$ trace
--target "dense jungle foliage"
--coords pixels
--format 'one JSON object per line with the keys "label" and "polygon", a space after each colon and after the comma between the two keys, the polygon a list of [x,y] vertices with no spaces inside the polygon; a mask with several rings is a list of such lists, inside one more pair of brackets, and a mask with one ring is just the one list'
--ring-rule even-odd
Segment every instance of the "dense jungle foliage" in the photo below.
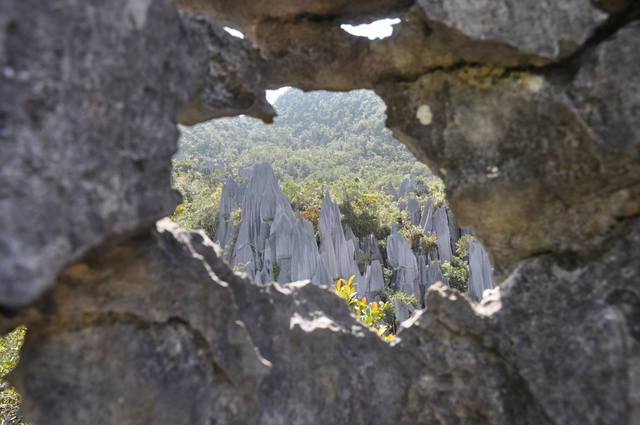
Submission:
{"label": "dense jungle foliage", "polygon": [[278,114],[273,125],[266,125],[258,120],[247,117],[225,118],[190,127],[180,127],[182,134],[176,160],[189,159],[209,169],[220,168],[237,173],[239,169],[250,167],[259,162],[270,162],[280,182],[333,181],[345,176],[376,183],[392,183],[397,186],[403,178],[411,174],[425,177],[430,175],[428,168],[417,161],[407,149],[391,136],[391,132],[385,128],[385,105],[373,92],[364,90],[345,93],[316,92],[304,93],[295,89],[290,89],[279,97],[275,104]]}
{"label": "dense jungle foliage", "polygon": [[399,222],[401,231],[408,239],[412,239],[417,230],[411,227],[408,218],[388,192],[389,186],[397,189],[403,179],[411,175],[417,176],[423,190],[417,193],[419,200],[428,194],[444,203],[444,188],[440,180],[432,176],[427,167],[417,161],[407,149],[395,140],[384,126],[385,105],[374,93],[364,90],[345,93],[313,92],[305,94],[298,90],[289,89],[275,103],[279,116],[273,125],[265,125],[257,120],[246,117],[220,119],[192,127],[181,127],[180,149],[174,160],[174,186],[183,196],[183,201],[172,218],[187,228],[204,229],[212,238],[215,232],[222,186],[225,176],[232,176],[239,180],[247,179],[252,166],[260,162],[270,162],[282,188],[291,201],[293,208],[317,226],[323,193],[326,189],[340,207],[344,222],[350,225],[357,237],[372,233],[381,239],[388,235],[392,221]]}

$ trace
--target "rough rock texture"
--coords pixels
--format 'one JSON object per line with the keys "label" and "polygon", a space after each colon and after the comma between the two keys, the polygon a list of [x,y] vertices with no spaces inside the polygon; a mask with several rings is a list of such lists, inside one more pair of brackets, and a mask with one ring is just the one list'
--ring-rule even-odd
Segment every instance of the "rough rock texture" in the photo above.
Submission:
{"label": "rough rock texture", "polygon": [[365,297],[369,300],[373,300],[378,298],[377,293],[384,289],[385,285],[382,265],[379,260],[374,260],[368,265],[367,265],[365,273],[362,279],[362,283],[357,286],[357,292],[359,297]]}
{"label": "rough rock texture", "polygon": [[200,36],[198,40],[198,50],[206,54],[206,76],[200,83],[198,90],[178,113],[176,117],[179,123],[191,125],[215,118],[244,114],[262,119],[266,123],[271,123],[276,114],[273,108],[266,100],[264,90],[267,84],[262,69],[266,66],[259,54],[249,42],[230,36],[220,25],[214,24],[206,17],[185,15],[185,21],[188,25],[188,30]]}
{"label": "rough rock texture", "polygon": [[480,1],[458,0],[417,0],[430,19],[442,22],[461,31],[472,38],[483,40],[496,40],[512,45],[520,50],[541,56],[552,57],[565,56],[571,53],[588,39],[596,27],[606,19],[607,15],[599,10],[588,0],[566,0],[561,2],[533,0],[484,0]]}
{"label": "rough rock texture", "polygon": [[[252,78],[246,74],[246,83],[238,78],[237,69],[254,66],[246,46],[227,50],[235,41],[223,31],[213,39],[209,33],[220,30],[203,18],[184,15],[181,19],[169,0],[140,1],[120,0],[108,3],[96,0],[81,2],[66,0],[43,4],[37,1],[7,0],[0,5],[0,157],[1,164],[0,225],[3,231],[0,241],[0,304],[17,307],[31,301],[52,283],[62,267],[108,240],[122,238],[172,212],[179,198],[170,188],[170,159],[176,148],[177,131],[175,125],[176,112],[191,97],[211,90],[219,95],[228,91],[226,111],[240,88],[251,84]],[[247,112],[242,104],[234,106],[233,113]],[[216,62],[215,73],[208,65]],[[223,106],[211,101],[212,107]]]}
{"label": "rough rock texture", "polygon": [[344,303],[329,290],[307,283],[256,285],[237,276],[217,256],[213,245],[201,234],[183,232],[167,221],[159,223],[158,229],[66,269],[52,291],[15,320],[27,323],[31,332],[24,350],[24,361],[11,378],[25,396],[25,405],[34,423],[90,423],[108,424],[149,423],[166,424],[221,423],[303,424],[313,423],[364,424],[375,422],[409,424],[569,424],[636,423],[635,410],[640,394],[640,381],[637,377],[640,348],[636,327],[640,296],[635,280],[640,266],[633,258],[640,254],[640,229],[628,227],[628,237],[608,245],[591,265],[567,270],[551,254],[526,262],[500,287],[475,307],[456,291],[436,284],[427,293],[428,310],[419,313],[406,324],[395,344],[387,345],[353,319]]}
{"label": "rough rock texture", "polygon": [[342,228],[340,212],[337,204],[332,201],[328,193],[325,193],[323,202],[321,206],[319,225],[320,235],[320,253],[325,262],[328,271],[331,278],[343,278],[347,279],[354,274],[359,282],[361,276],[356,263],[354,241],[346,238]]}
{"label": "rough rock texture", "polygon": [[245,185],[237,183],[234,179],[230,178],[223,184],[219,210],[219,220],[215,235],[215,242],[222,247],[225,260],[230,262],[232,258],[233,250],[240,226],[234,222],[234,216],[241,207],[244,197]]}
{"label": "rough rock texture", "polygon": [[[293,221],[294,215],[288,200],[280,188],[270,165],[265,163],[255,165],[251,178],[244,195],[240,228],[234,248],[232,264],[253,278],[262,274],[267,281],[273,280],[269,266],[278,256],[276,247],[284,236],[283,231],[287,224]],[[290,256],[290,246],[280,257]],[[268,256],[266,249],[271,249]],[[286,248],[280,243],[280,248]]]}
{"label": "rough rock texture", "polygon": [[213,252],[213,244],[200,234],[183,232],[166,219],[150,234],[140,236],[103,253],[66,268],[54,289],[25,313],[23,320],[29,325],[29,337],[22,351],[22,367],[12,378],[23,396],[30,423],[39,424],[201,424],[217,423],[242,424],[256,422],[256,390],[262,378],[269,370],[269,363],[260,356],[245,328],[238,320],[237,309],[227,284],[215,278],[210,266],[198,252],[204,249]]}
{"label": "rough rock texture", "polygon": [[[389,109],[389,123],[399,138],[411,145],[444,174],[451,206],[462,226],[473,227],[492,255],[499,275],[504,277],[520,259],[544,251],[562,252],[571,251],[583,256],[599,245],[603,237],[619,229],[619,219],[637,214],[640,209],[637,193],[639,166],[638,127],[633,124],[638,112],[638,74],[630,71],[639,67],[638,56],[632,53],[640,36],[640,26],[630,24],[579,57],[580,70],[573,75],[561,68],[539,73],[501,71],[497,74],[485,67],[464,67],[452,72],[439,71],[422,76],[414,82],[386,86],[380,92],[387,101],[395,106]],[[433,117],[427,126],[414,117],[420,105],[428,105]]]}
{"label": "rough rock texture", "polygon": [[406,240],[397,231],[396,227],[394,226],[389,237],[387,239],[387,250],[388,264],[394,273],[394,283],[398,289],[409,295],[414,295],[416,299],[420,299],[421,295],[419,284],[420,277],[416,257]]}
{"label": "rough rock texture", "polygon": [[[243,194],[242,215],[237,238],[232,246],[233,254],[231,261],[235,268],[245,272],[259,283],[275,281],[288,282],[309,279],[318,284],[328,285],[332,282],[324,258],[320,256],[312,225],[298,214],[293,213],[289,201],[280,188],[270,165],[264,162],[254,167],[249,184]],[[230,192],[236,186],[230,186]]]}
{"label": "rough rock texture", "polygon": [[436,208],[433,221],[433,230],[437,237],[439,258],[442,261],[446,261],[451,262],[453,257],[452,244],[452,239],[450,231],[450,227],[447,213],[444,207]]}
{"label": "rough rock texture", "polygon": [[483,245],[474,239],[470,242],[469,253],[469,272],[468,295],[474,301],[480,301],[485,290],[492,289],[495,285],[492,275],[492,269],[490,261],[485,249],[484,250]]}
{"label": "rough rock texture", "polygon": [[[246,33],[248,41],[233,40],[203,18],[178,14],[168,0],[61,1],[6,0],[0,3],[0,229],[0,305],[14,307],[42,298],[28,309],[3,313],[2,328],[25,322],[30,330],[22,360],[12,379],[23,394],[28,420],[35,425],[260,423],[265,424],[374,424],[587,425],[640,423],[640,294],[638,290],[640,235],[639,63],[640,5],[624,0],[517,2],[366,0],[268,1],[179,0],[182,10],[203,12]],[[396,136],[445,180],[450,205],[461,225],[475,229],[505,282],[476,305],[442,284],[426,291],[427,308],[410,319],[396,344],[386,345],[351,317],[345,305],[325,288],[305,283],[254,285],[234,275],[202,235],[181,233],[165,223],[149,234],[148,227],[178,202],[169,186],[170,157],[175,148],[177,112],[185,122],[219,114],[248,112],[263,103],[261,89],[283,86],[335,90],[373,88],[387,102],[388,124]],[[373,42],[344,33],[338,25],[402,15],[393,37]],[[192,118],[204,104],[221,108]],[[257,109],[268,120],[273,112]]]}

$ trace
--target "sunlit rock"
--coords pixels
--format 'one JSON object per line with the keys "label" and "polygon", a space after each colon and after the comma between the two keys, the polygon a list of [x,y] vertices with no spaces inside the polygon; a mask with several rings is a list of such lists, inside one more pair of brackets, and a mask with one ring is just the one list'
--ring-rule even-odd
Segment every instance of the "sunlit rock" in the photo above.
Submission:
{"label": "sunlit rock", "polygon": [[328,193],[325,193],[321,209],[319,225],[320,233],[320,253],[325,262],[329,274],[332,279],[341,278],[348,278],[353,275],[360,281],[360,275],[355,258],[355,248],[353,240],[346,240],[342,227],[340,212],[337,204],[332,201]]}
{"label": "sunlit rock", "polygon": [[480,301],[485,290],[492,289],[495,285],[492,276],[492,270],[490,260],[483,246],[475,237],[470,243],[469,252],[469,265],[470,267],[468,293],[470,298],[475,301]]}
{"label": "sunlit rock", "polygon": [[436,208],[433,221],[433,228],[437,237],[438,245],[438,252],[441,261],[446,261],[451,262],[453,256],[452,252],[450,228],[445,207]]}
{"label": "sunlit rock", "polygon": [[421,294],[418,284],[419,276],[417,261],[415,256],[406,240],[397,231],[395,224],[393,229],[387,240],[387,252],[388,264],[394,272],[394,283],[398,289],[408,295],[412,295],[419,299]]}
{"label": "sunlit rock", "polygon": [[244,196],[245,186],[236,182],[233,178],[227,179],[222,188],[219,212],[219,220],[215,236],[216,241],[223,249],[223,256],[227,261],[231,261],[233,250],[238,233],[239,227],[239,223],[233,222],[238,219]]}

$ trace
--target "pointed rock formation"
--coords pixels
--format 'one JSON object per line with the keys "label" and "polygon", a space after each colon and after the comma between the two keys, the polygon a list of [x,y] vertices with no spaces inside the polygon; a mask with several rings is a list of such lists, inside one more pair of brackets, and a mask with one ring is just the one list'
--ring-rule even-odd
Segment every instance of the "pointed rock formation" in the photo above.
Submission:
{"label": "pointed rock formation", "polygon": [[408,295],[412,295],[420,300],[421,292],[418,285],[419,275],[417,261],[415,256],[406,240],[398,233],[395,224],[391,233],[387,240],[387,250],[388,264],[393,270],[395,275],[394,282],[399,290]]}
{"label": "pointed rock formation", "polygon": [[248,186],[245,192],[240,229],[234,251],[233,264],[235,268],[245,272],[254,278],[256,283],[263,284],[273,281],[288,282],[309,279],[318,284],[328,285],[332,282],[324,261],[320,256],[311,223],[292,211],[289,201],[278,185],[277,180],[270,165],[265,163],[255,166]]}
{"label": "pointed rock formation", "polygon": [[352,240],[346,240],[342,227],[339,208],[331,199],[328,193],[325,193],[323,203],[321,207],[320,220],[319,224],[321,241],[320,248],[320,253],[324,260],[331,278],[348,278],[354,274],[359,282],[361,276],[356,263],[355,256],[355,247]]}
{"label": "pointed rock formation", "polygon": [[379,261],[382,265],[384,263],[382,255],[380,251],[378,240],[374,234],[370,234],[369,236],[363,238],[360,242],[360,248],[363,254],[369,255],[372,261],[375,260]]}
{"label": "pointed rock formation", "polygon": [[298,214],[295,219],[295,223],[291,232],[291,244],[292,248],[290,281],[298,281],[308,279],[317,284],[324,285],[330,285],[332,281],[323,258],[320,256],[314,233],[313,226],[310,222],[305,220]]}
{"label": "pointed rock formation", "polygon": [[495,286],[492,276],[492,270],[490,260],[488,255],[481,243],[476,239],[475,238],[470,242],[469,253],[469,261],[470,271],[469,275],[468,296],[474,301],[478,301],[482,299],[482,296],[485,290],[494,288]]}
{"label": "pointed rock formation", "polygon": [[429,197],[425,203],[422,213],[419,226],[421,227],[423,233],[425,234],[433,231],[433,212],[434,214],[433,205],[433,199]]}
{"label": "pointed rock formation", "polygon": [[277,235],[270,239],[272,226],[277,218],[279,226],[275,226],[276,230],[286,226],[281,221],[288,221],[293,219],[293,212],[288,200],[280,188],[270,165],[266,163],[255,165],[249,184],[246,189],[242,208],[242,219],[232,261],[233,266],[255,278],[260,271],[263,279],[270,277],[262,271],[265,264],[265,256],[266,245],[268,238],[271,245],[270,260],[277,260],[276,245],[278,241]]}
{"label": "pointed rock formation", "polygon": [[223,248],[223,256],[226,261],[231,261],[233,256],[233,250],[240,226],[234,222],[233,214],[241,208],[244,199],[245,185],[240,184],[230,177],[223,185],[221,195],[219,215],[219,220],[215,236],[216,242]]}
{"label": "pointed rock formation", "polygon": [[410,176],[402,181],[398,193],[398,197],[401,198],[405,198],[408,193],[416,191],[417,187],[416,181],[414,180],[413,176]]}
{"label": "pointed rock formation", "polygon": [[438,251],[441,261],[446,261],[451,262],[453,257],[452,252],[450,230],[446,211],[444,207],[440,207],[435,211],[433,223],[433,228],[438,240]]}
{"label": "pointed rock formation", "polygon": [[373,300],[377,298],[377,292],[384,290],[384,277],[382,264],[378,260],[374,260],[366,267],[366,271],[362,279],[362,283],[357,286],[357,293],[360,298],[365,297],[369,300]]}
{"label": "pointed rock formation", "polygon": [[413,225],[418,226],[421,221],[420,206],[416,198],[413,196],[408,199],[407,204],[407,210],[411,219]]}

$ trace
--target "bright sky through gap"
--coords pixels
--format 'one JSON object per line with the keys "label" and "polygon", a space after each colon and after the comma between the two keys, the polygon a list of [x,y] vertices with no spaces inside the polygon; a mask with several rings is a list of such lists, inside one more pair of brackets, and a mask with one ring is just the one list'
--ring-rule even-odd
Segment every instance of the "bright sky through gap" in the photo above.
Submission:
{"label": "bright sky through gap", "polygon": [[393,32],[393,25],[400,23],[400,18],[388,18],[375,21],[369,24],[363,24],[355,26],[347,24],[341,25],[341,28],[345,31],[353,35],[366,37],[372,40],[377,38],[382,39],[391,36]]}
{"label": "bright sky through gap", "polygon": [[233,36],[239,38],[244,39],[244,34],[238,30],[235,29],[230,27],[224,26],[223,29]]}
{"label": "bright sky through gap", "polygon": [[275,90],[266,90],[266,98],[269,103],[274,104],[278,97],[280,96],[290,88],[290,87],[286,86]]}

